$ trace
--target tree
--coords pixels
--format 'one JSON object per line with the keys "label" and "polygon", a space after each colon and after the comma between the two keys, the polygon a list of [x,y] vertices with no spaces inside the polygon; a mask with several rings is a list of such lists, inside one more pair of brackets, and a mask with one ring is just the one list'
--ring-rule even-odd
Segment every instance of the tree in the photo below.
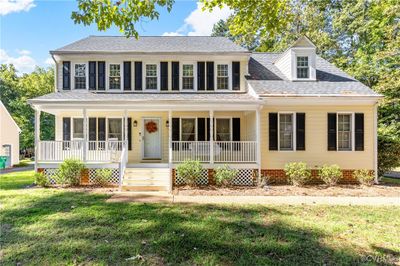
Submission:
{"label": "tree", "polygon": [[[145,18],[154,19],[158,19],[160,14],[157,10],[158,7],[166,7],[169,12],[172,8],[175,0],[122,0],[118,1],[104,0],[78,0],[78,11],[73,11],[71,17],[74,22],[87,26],[95,23],[99,31],[104,31],[110,28],[115,24],[126,37],[133,36],[138,38],[138,33],[134,24]],[[236,36],[254,36],[258,34],[262,36],[267,35],[272,35],[279,32],[285,28],[288,18],[290,17],[288,0],[201,0],[204,6],[204,10],[212,10],[217,7],[227,6],[233,10],[232,21],[230,24],[230,30]],[[259,27],[254,27],[254,25],[259,25]]]}

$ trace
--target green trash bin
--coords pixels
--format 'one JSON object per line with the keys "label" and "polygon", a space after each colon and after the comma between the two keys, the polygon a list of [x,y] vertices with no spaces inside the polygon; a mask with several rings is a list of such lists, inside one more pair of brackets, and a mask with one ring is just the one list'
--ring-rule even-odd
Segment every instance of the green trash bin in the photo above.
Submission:
{"label": "green trash bin", "polygon": [[0,156],[0,169],[5,169],[7,160],[8,157],[6,156]]}

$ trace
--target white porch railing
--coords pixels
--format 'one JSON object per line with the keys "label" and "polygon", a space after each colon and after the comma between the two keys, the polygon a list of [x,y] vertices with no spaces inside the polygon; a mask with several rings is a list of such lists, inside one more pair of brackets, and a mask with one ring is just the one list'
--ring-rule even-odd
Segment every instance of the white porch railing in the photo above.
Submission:
{"label": "white porch railing", "polygon": [[[221,163],[227,162],[228,163],[257,163],[257,141],[214,141],[213,144],[214,162]],[[210,162],[211,160],[210,141],[172,141],[172,162],[182,162],[186,160],[198,160],[201,162]]]}
{"label": "white porch railing", "polygon": [[79,159],[88,162],[118,162],[120,159],[122,149],[124,145],[124,141],[89,141],[86,146],[86,152],[85,150],[84,140],[74,140],[72,141],[39,141],[39,149],[38,160],[44,162],[59,162],[71,158]]}

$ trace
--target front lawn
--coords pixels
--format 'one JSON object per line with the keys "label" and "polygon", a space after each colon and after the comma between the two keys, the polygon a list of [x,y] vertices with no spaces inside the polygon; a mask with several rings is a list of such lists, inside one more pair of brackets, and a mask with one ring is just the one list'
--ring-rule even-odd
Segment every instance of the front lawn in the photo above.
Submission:
{"label": "front lawn", "polygon": [[130,265],[134,264],[157,265],[167,264],[204,265],[262,265],[357,264],[374,260],[393,263],[400,253],[400,208],[393,207],[311,206],[276,206],[185,205],[169,204],[114,203],[105,202],[111,195],[67,191],[58,189],[24,188],[32,182],[32,171],[24,174],[9,174],[0,176],[1,226],[1,242],[0,265],[53,265],[57,264],[88,265]]}

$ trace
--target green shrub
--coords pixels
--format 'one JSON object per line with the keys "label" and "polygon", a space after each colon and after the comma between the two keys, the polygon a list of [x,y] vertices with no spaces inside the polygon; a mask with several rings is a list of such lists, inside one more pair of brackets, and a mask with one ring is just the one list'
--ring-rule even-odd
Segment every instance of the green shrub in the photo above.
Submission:
{"label": "green shrub", "polygon": [[214,177],[217,185],[223,185],[225,186],[231,183],[231,182],[236,176],[239,170],[231,168],[227,165],[223,165],[225,166],[219,167],[214,171]]}
{"label": "green shrub", "polygon": [[319,171],[319,175],[322,180],[329,186],[334,185],[338,182],[341,177],[342,179],[342,172],[339,166],[335,164],[331,165],[323,165],[321,169]]}
{"label": "green shrub", "polygon": [[185,160],[184,162],[177,166],[176,172],[178,176],[184,179],[186,184],[191,185],[195,185],[197,180],[200,178],[203,170],[202,166],[200,162],[196,160]]}
{"label": "green shrub", "polygon": [[378,172],[379,176],[383,176],[387,172],[397,167],[400,167],[400,130],[393,125],[390,126],[380,125],[378,129]]}
{"label": "green shrub", "polygon": [[109,180],[111,179],[112,175],[112,170],[110,169],[105,168],[103,169],[96,169],[95,174],[95,181],[94,179],[95,184],[102,186],[105,186],[109,184]]}
{"label": "green shrub", "polygon": [[47,187],[51,184],[50,183],[48,179],[45,175],[46,174],[42,173],[36,172],[34,175],[35,184],[42,187]]}
{"label": "green shrub", "polygon": [[65,185],[79,185],[82,172],[85,168],[85,166],[83,162],[79,160],[75,159],[67,159],[61,164],[56,177],[56,181],[58,184]]}
{"label": "green shrub", "polygon": [[308,169],[306,163],[302,162],[291,162],[293,163],[289,163],[285,164],[284,170],[286,175],[289,179],[290,183],[296,186],[301,186],[303,185],[310,179],[311,173],[310,169]]}
{"label": "green shrub", "polygon": [[369,170],[365,169],[360,169],[355,171],[354,171],[353,175],[361,184],[370,186],[374,184],[374,177]]}

